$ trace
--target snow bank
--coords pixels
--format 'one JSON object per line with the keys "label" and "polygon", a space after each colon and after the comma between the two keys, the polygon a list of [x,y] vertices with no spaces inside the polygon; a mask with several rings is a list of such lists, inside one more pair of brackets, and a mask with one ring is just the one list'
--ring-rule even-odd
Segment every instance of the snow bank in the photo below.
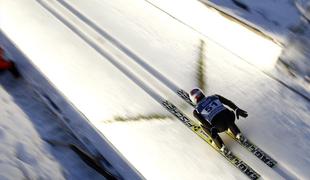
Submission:
{"label": "snow bank", "polygon": [[0,125],[0,180],[38,179],[65,179],[61,166],[51,155],[48,145],[42,141],[39,135],[34,128],[28,116],[14,103],[14,99],[10,96],[2,86],[0,86],[0,114],[1,118]]}
{"label": "snow bank", "polygon": [[290,43],[287,44],[280,57],[279,60],[286,65],[290,72],[295,74],[295,76],[300,76],[310,82],[310,48],[309,50],[310,45],[310,41],[309,37],[296,35],[291,38]]}
{"label": "snow bank", "polygon": [[[19,158],[27,160],[38,161],[40,157],[35,157],[36,159],[32,160],[34,153],[39,154],[33,151],[33,146],[37,146],[38,142],[43,142],[40,138],[46,140],[49,142],[62,142],[58,144],[51,143],[52,146],[46,146],[45,142],[43,144],[46,148],[48,152],[44,152],[48,157],[52,156],[53,161],[56,161],[56,164],[59,164],[61,172],[64,175],[65,179],[90,179],[94,180],[103,178],[101,174],[98,173],[84,162],[82,160],[68,145],[72,143],[77,144],[76,140],[66,130],[58,117],[48,109],[48,107],[42,102],[29,84],[22,79],[13,79],[9,73],[2,73],[0,76],[0,83],[11,98],[7,99],[15,106],[10,106],[6,105],[14,114],[16,116],[27,116],[27,120],[21,119],[27,123],[27,127],[31,127],[35,133],[30,133],[24,130],[24,126],[23,123],[19,123],[8,130],[14,129],[14,132],[23,132],[23,136],[28,136],[27,142],[23,141],[23,143],[10,143],[5,149],[11,149],[17,153]],[[18,173],[11,173],[7,170],[6,172],[6,165],[3,169],[7,177],[10,173],[13,177],[8,179],[18,179]],[[50,161],[42,161],[39,167],[49,167]],[[34,167],[30,162],[28,166],[37,171],[39,171],[43,168],[38,169],[35,163]],[[2,134],[8,134],[7,129],[2,129]],[[9,158],[6,160],[15,162],[15,158]],[[20,111],[15,111],[16,106],[22,110]],[[50,169],[50,173],[55,173]],[[5,121],[11,122],[9,119]],[[41,178],[33,178],[37,180]],[[1,92],[0,97],[2,97]],[[0,179],[5,179],[4,177]],[[1,170],[2,172],[2,165]]]}
{"label": "snow bank", "polygon": [[208,3],[208,1],[204,0],[199,0],[216,7],[217,8],[249,25],[258,29],[268,35],[272,37],[278,41],[283,42],[287,39],[285,37],[289,32],[289,28],[297,24],[298,24],[300,15],[295,6],[292,0],[285,0],[281,1],[273,0],[248,1],[242,0],[211,0],[212,3]]}
{"label": "snow bank", "polygon": [[305,19],[310,19],[310,2],[307,0],[295,0],[295,2],[287,0],[285,1],[269,1],[264,0],[260,1],[254,1],[234,0],[230,1],[216,0],[211,1],[216,5],[216,7],[241,20],[249,25],[263,30],[264,33],[283,43],[283,49],[280,58],[280,62],[284,63],[290,72],[297,76],[300,76],[309,81],[309,76],[310,72],[309,68],[310,60],[310,52],[309,48],[310,38],[309,26]]}

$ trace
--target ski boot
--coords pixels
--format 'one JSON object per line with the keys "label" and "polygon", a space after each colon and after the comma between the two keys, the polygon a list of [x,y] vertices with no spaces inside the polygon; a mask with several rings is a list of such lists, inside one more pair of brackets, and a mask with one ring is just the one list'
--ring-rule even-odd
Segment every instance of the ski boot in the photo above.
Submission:
{"label": "ski boot", "polygon": [[221,145],[223,146],[220,148],[220,150],[225,156],[229,156],[227,155],[231,154],[231,152],[225,145]]}
{"label": "ski boot", "polygon": [[240,141],[242,143],[244,143],[248,140],[241,134],[243,133],[239,133],[236,135],[236,139]]}

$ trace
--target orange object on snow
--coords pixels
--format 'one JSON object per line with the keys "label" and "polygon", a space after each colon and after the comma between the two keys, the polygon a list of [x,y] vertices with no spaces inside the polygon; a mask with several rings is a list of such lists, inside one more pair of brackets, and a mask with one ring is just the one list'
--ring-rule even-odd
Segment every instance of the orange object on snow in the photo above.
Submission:
{"label": "orange object on snow", "polygon": [[14,62],[10,60],[6,60],[4,56],[4,51],[2,47],[0,47],[0,71],[7,70],[12,73],[12,74],[15,78],[19,78],[21,75],[16,67]]}
{"label": "orange object on snow", "polygon": [[8,70],[12,68],[13,66],[13,62],[5,60],[4,57],[4,51],[0,46],[0,70]]}

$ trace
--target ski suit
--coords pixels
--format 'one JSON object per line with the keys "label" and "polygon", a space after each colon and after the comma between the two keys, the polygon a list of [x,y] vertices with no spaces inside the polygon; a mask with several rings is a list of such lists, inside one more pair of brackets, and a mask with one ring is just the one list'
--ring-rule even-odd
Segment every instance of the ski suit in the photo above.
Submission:
{"label": "ski suit", "polygon": [[234,110],[238,108],[233,102],[219,95],[211,95],[213,96],[208,96],[203,98],[196,106],[193,112],[194,117],[195,117],[202,123],[202,127],[207,134],[211,137],[218,148],[221,148],[224,144],[218,133],[223,132],[229,129],[235,136],[240,133],[240,129],[236,126],[235,121],[235,113],[224,106],[225,105],[229,107]]}

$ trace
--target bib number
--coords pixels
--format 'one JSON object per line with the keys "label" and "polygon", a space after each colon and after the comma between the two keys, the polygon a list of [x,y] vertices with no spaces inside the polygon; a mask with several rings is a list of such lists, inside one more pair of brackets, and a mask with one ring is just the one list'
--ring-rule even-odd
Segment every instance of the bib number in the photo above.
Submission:
{"label": "bib number", "polygon": [[213,113],[211,112],[215,110],[220,107],[221,107],[222,104],[221,103],[219,100],[215,100],[211,102],[205,107],[205,108],[202,112],[203,115],[207,115],[207,116],[211,113]]}

